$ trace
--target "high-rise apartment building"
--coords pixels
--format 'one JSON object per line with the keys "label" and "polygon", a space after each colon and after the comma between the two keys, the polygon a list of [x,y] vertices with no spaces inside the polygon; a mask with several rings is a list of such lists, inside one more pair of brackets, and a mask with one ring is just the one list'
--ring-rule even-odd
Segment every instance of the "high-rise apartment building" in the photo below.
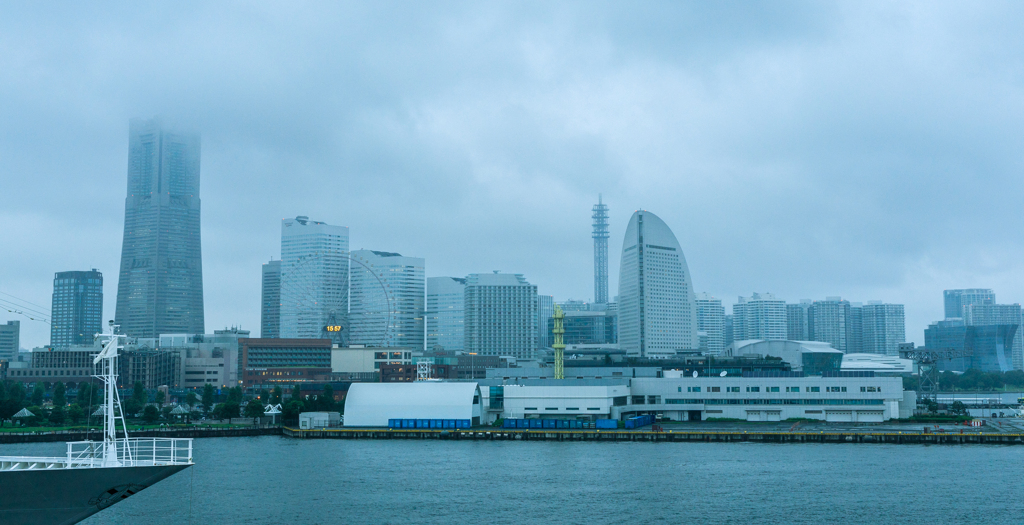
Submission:
{"label": "high-rise apartment building", "polygon": [[712,355],[721,355],[725,347],[725,311],[721,300],[713,297],[707,293],[697,293],[695,300],[697,311],[698,329],[707,335],[707,351]]}
{"label": "high-rise apartment building", "polygon": [[125,210],[125,220],[115,317],[121,332],[131,336],[149,338],[165,333],[204,333],[204,314],[200,224],[200,138],[198,134],[165,128],[158,120],[131,119],[129,126],[128,186]]}
{"label": "high-rise apartment building", "polygon": [[619,313],[619,344],[629,357],[669,358],[681,350],[695,350],[699,348],[697,312],[693,287],[687,264],[680,245],[669,227],[652,212],[637,211],[632,216],[626,229],[621,256],[618,305]]}
{"label": "high-rise apartment building", "polygon": [[432,277],[427,279],[427,293],[425,317],[426,321],[426,350],[431,351],[439,346],[448,351],[460,351],[464,349],[465,339],[464,323],[465,319],[465,295],[466,279],[451,277]]}
{"label": "high-rise apartment building", "polygon": [[731,313],[725,316],[724,321],[724,344],[727,349],[735,341],[734,334],[734,317]]}
{"label": "high-rise apartment building", "polygon": [[504,274],[495,272],[490,274],[472,274],[467,277],[465,293],[465,351],[482,355],[494,355],[528,359],[535,357],[538,339],[537,288],[519,274]]}
{"label": "high-rise apartment building", "polygon": [[280,339],[308,339],[325,338],[347,347],[348,335],[349,268],[350,264],[348,227],[329,225],[320,221],[313,221],[304,215],[291,219],[283,219],[281,225],[281,276]]}
{"label": "high-rise apartment building", "polygon": [[609,236],[608,219],[608,207],[604,205],[599,194],[599,202],[592,208],[593,229],[592,236],[594,243],[594,273],[595,287],[594,302],[598,304],[604,304],[609,301],[608,290],[608,240]]}
{"label": "high-rise apartment building", "polygon": [[847,353],[863,353],[863,326],[862,303],[856,302],[851,302],[846,326],[847,330]]}
{"label": "high-rise apartment building", "polygon": [[101,272],[94,269],[90,271],[77,271],[59,272],[55,274],[51,311],[51,330],[50,345],[56,349],[64,349],[74,345],[88,345],[93,343],[94,336],[103,331],[103,278]]}
{"label": "high-rise apartment building", "polygon": [[538,348],[545,348],[550,347],[553,343],[553,339],[549,337],[547,329],[549,321],[554,316],[554,301],[553,296],[547,295],[538,295],[538,305],[537,309],[538,315]]}
{"label": "high-rise apartment building", "polygon": [[403,256],[399,253],[369,250],[352,251],[352,261],[350,273],[350,306],[349,310],[350,344],[383,347],[406,347],[420,349],[424,347],[425,283],[425,259]]}
{"label": "high-rise apartment building", "polygon": [[786,304],[787,318],[787,339],[794,341],[806,341],[810,340],[808,328],[808,310],[813,301],[806,299],[797,304]]}
{"label": "high-rise apartment building", "polygon": [[280,338],[281,284],[281,260],[272,260],[262,265],[261,325],[261,338],[268,339]]}
{"label": "high-rise apartment building", "polygon": [[9,321],[5,324],[0,324],[0,360],[4,360],[12,361],[17,355],[20,350],[20,321]]}
{"label": "high-rise apartment building", "polygon": [[996,302],[994,291],[991,289],[954,289],[954,290],[944,290],[944,301],[945,319],[964,318],[963,309],[969,305],[990,305]]}
{"label": "high-rise apartment building", "polygon": [[810,340],[830,343],[832,347],[845,353],[848,348],[848,332],[847,325],[850,315],[850,303],[839,297],[828,297],[823,301],[814,301],[808,310],[808,323]]}
{"label": "high-rise apartment building", "polygon": [[899,344],[905,342],[905,325],[904,306],[899,304],[886,304],[879,301],[870,301],[861,308],[862,322],[862,352],[894,356],[898,356],[898,350]]}
{"label": "high-rise apartment building", "polygon": [[1004,325],[1017,327],[1011,345],[1011,360],[1012,368],[1018,370],[1024,369],[1022,365],[1022,342],[1024,338],[1021,325],[1021,306],[1017,304],[984,304],[964,304],[962,310],[964,323],[969,326]]}
{"label": "high-rise apartment building", "polygon": [[762,294],[754,293],[749,297],[739,297],[737,303],[733,305],[733,337],[735,341],[754,339],[769,340],[785,340],[787,336],[787,311],[785,301],[776,298],[773,294],[768,293]]}

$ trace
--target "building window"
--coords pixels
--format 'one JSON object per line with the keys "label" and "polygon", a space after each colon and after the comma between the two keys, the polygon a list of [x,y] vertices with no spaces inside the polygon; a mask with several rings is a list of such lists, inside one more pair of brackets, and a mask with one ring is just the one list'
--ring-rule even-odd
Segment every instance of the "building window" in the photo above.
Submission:
{"label": "building window", "polygon": [[592,411],[600,411],[601,409],[597,407],[588,407],[587,410]]}
{"label": "building window", "polygon": [[636,405],[641,404],[639,405],[645,404],[645,396],[640,395],[642,396],[632,396],[631,403],[632,404]]}
{"label": "building window", "polygon": [[814,386],[812,387],[807,387],[807,392],[820,392],[820,387]]}
{"label": "building window", "polygon": [[697,386],[698,387],[687,387],[687,392],[699,392],[701,391],[701,387]]}
{"label": "building window", "polygon": [[577,411],[580,409],[577,407],[567,407],[566,410],[569,411]]}
{"label": "building window", "polygon": [[760,387],[755,387],[757,386],[753,387],[747,387],[746,390],[748,392],[760,392]]}
{"label": "building window", "polygon": [[713,386],[715,387],[709,387],[708,391],[711,392],[720,392],[720,388],[722,387]]}
{"label": "building window", "polygon": [[552,411],[556,411],[559,409],[555,407],[546,407],[545,410]]}
{"label": "building window", "polygon": [[524,410],[531,411],[536,411],[539,410],[535,407],[525,407]]}
{"label": "building window", "polygon": [[766,392],[778,392],[780,391],[780,387],[774,386],[776,387],[766,387]]}
{"label": "building window", "polygon": [[786,392],[800,392],[800,387],[786,387]]}
{"label": "building window", "polygon": [[736,392],[736,393],[740,392],[740,387],[736,386],[732,386],[734,387],[727,387],[727,392]]}

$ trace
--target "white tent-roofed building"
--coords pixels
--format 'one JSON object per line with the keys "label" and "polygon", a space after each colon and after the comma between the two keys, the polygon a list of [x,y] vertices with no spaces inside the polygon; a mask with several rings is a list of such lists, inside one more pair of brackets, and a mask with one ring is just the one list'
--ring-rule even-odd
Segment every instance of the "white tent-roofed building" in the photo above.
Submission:
{"label": "white tent-roofed building", "polygon": [[481,414],[478,384],[474,382],[455,382],[420,381],[404,383],[353,383],[346,394],[344,427],[387,427],[390,419],[454,419],[471,420],[474,425],[479,424]]}

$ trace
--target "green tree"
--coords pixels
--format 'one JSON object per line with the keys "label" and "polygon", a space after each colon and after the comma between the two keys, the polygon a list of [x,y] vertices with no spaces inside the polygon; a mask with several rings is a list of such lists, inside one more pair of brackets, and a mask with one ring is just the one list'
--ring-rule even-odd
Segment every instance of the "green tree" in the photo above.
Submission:
{"label": "green tree", "polygon": [[71,420],[73,424],[77,424],[79,420],[84,416],[84,412],[81,406],[77,404],[72,404],[67,410],[67,417]]}
{"label": "green tree", "polygon": [[265,412],[264,406],[262,404],[259,400],[251,400],[246,406],[244,410],[244,417],[253,418],[262,417]]}
{"label": "green tree", "polygon": [[53,405],[62,409],[67,405],[66,392],[66,388],[63,382],[58,381],[54,386],[53,397]]}
{"label": "green tree", "polygon": [[55,425],[62,425],[65,419],[65,415],[63,407],[54,407],[50,412],[48,418],[50,422]]}
{"label": "green tree", "polygon": [[304,410],[304,405],[302,401],[294,400],[289,402],[282,407],[282,420],[293,423],[298,421],[300,413]]}
{"label": "green tree", "polygon": [[227,401],[216,406],[216,416],[220,419],[227,419],[239,417],[240,411],[240,406],[237,402],[231,401]]}
{"label": "green tree", "polygon": [[270,397],[270,404],[274,405],[281,404],[282,402],[283,393],[281,388],[279,385],[274,387]]}
{"label": "green tree", "polygon": [[76,399],[78,405],[86,410],[91,406],[92,402],[91,398],[92,394],[92,385],[86,381],[78,384]]}
{"label": "green tree", "polygon": [[302,397],[300,388],[298,384],[293,386],[290,399],[293,401],[297,401],[302,402],[304,401]]}
{"label": "green tree", "polygon": [[335,407],[334,393],[332,385],[328,383],[324,387],[323,392],[319,399],[318,398],[320,410],[327,411],[333,411]]}
{"label": "green tree", "polygon": [[166,405],[160,409],[161,414],[166,421],[171,421],[172,417],[171,413],[173,410],[172,406]]}
{"label": "green tree", "polygon": [[31,397],[32,404],[35,406],[42,406],[45,394],[45,389],[43,383],[37,380]]}
{"label": "green tree", "polygon": [[158,405],[162,406],[166,400],[166,396],[163,390],[158,390],[155,394],[155,401]]}
{"label": "green tree", "polygon": [[265,405],[270,402],[270,392],[265,389],[260,389],[258,399],[260,400],[261,404]]}
{"label": "green tree", "polygon": [[144,385],[141,381],[135,381],[133,389],[133,393],[131,399],[137,404],[141,407],[149,402],[149,397]]}
{"label": "green tree", "polygon": [[950,413],[954,415],[967,415],[968,411],[966,406],[963,402],[959,401],[955,401],[950,407]]}
{"label": "green tree", "polygon": [[233,402],[239,405],[243,399],[243,391],[241,386],[237,386],[232,388],[228,390],[227,401],[229,402]]}
{"label": "green tree", "polygon": [[153,405],[146,405],[143,414],[143,418],[147,423],[151,424],[157,421],[160,414],[158,409]]}
{"label": "green tree", "polygon": [[208,383],[204,385],[202,399],[202,403],[203,411],[208,413],[214,404],[215,391],[213,385]]}
{"label": "green tree", "polygon": [[929,413],[936,413],[938,410],[938,404],[934,400],[930,399],[924,399],[923,403]]}
{"label": "green tree", "polygon": [[190,409],[195,407],[198,401],[198,397],[194,391],[189,391],[186,395],[185,404],[189,405]]}

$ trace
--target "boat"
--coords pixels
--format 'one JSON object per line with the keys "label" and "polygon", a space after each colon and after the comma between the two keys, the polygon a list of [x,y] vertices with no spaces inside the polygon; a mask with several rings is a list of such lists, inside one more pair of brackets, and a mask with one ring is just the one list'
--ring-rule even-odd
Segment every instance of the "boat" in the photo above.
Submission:
{"label": "boat", "polygon": [[66,455],[62,457],[0,457],[0,525],[67,525],[77,523],[193,465],[192,438],[129,438],[116,384],[117,357],[124,335],[116,333],[116,328],[111,321],[109,333],[97,335],[108,340],[94,360],[100,371],[96,377],[104,382],[103,440],[68,442]]}

